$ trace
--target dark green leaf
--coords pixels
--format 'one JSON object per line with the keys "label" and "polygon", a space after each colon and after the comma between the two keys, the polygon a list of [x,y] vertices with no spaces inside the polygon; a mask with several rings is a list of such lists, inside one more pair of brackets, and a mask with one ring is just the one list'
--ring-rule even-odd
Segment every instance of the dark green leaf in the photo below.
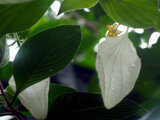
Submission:
{"label": "dark green leaf", "polygon": [[1,68],[0,69],[0,80],[4,80],[9,79],[12,75],[12,63],[10,61],[7,65]]}
{"label": "dark green leaf", "polygon": [[[0,104],[0,116],[3,116],[7,114],[8,113],[4,105],[2,104]],[[10,112],[10,114],[11,114],[11,113]]]}
{"label": "dark green leaf", "polygon": [[72,10],[84,8],[88,8],[92,7],[97,4],[98,0],[64,0],[61,5],[61,7],[59,13],[59,14],[65,12],[71,11]]}
{"label": "dark green leaf", "polygon": [[64,86],[57,84],[52,84],[50,85],[49,96],[49,109],[50,111],[51,107],[54,103],[57,97],[60,97],[58,96],[68,93],[72,93],[77,91],[75,89]]}
{"label": "dark green leaf", "polygon": [[55,0],[33,0],[35,1],[25,3],[15,4],[4,5],[0,5],[0,21],[1,25],[0,30],[0,36],[6,33],[13,32],[23,31],[24,30],[30,27],[38,21],[43,15],[49,7],[53,2]]}
{"label": "dark green leaf", "polygon": [[139,47],[141,42],[141,34],[139,34],[135,32],[133,32],[133,31],[129,33],[129,39],[131,40],[135,47]]}
{"label": "dark green leaf", "polygon": [[157,0],[117,0],[100,0],[101,5],[109,16],[116,21],[120,23],[128,26],[144,28],[148,27],[152,27],[152,26],[156,27],[160,26],[160,13],[158,10],[158,4]]}
{"label": "dark green leaf", "polygon": [[143,114],[147,112],[141,107],[137,104],[128,100],[125,100],[119,104],[119,105],[114,108],[110,110],[105,109],[102,100],[101,95],[97,94],[79,93],[73,93],[71,94],[66,94],[61,96],[57,98],[55,103],[51,110],[49,112],[47,120],[89,120],[128,120],[131,118],[136,120],[141,116],[139,115]]}
{"label": "dark green leaf", "polygon": [[142,66],[141,67],[141,71],[140,73],[134,89],[139,95],[139,99],[143,100],[141,101],[146,101],[148,99],[159,98],[160,89],[159,85],[160,77],[160,45],[160,38],[157,43],[152,46],[152,48],[140,49],[142,48],[137,48],[137,52],[139,56],[141,59]]}
{"label": "dark green leaf", "polygon": [[34,0],[1,0],[0,3],[1,4],[15,4],[25,2],[29,2]]}
{"label": "dark green leaf", "polygon": [[32,115],[28,110],[24,111],[21,110],[20,113],[26,116],[32,116]]}
{"label": "dark green leaf", "polygon": [[98,4],[97,4],[92,8],[89,10],[93,11],[94,15],[95,13],[95,18],[98,22],[99,20],[101,24],[104,25],[103,28],[104,27],[105,28],[104,26],[109,25],[112,25],[114,22],[105,12],[102,8],[99,2]]}
{"label": "dark green leaf", "polygon": [[16,84],[17,93],[21,92],[23,90],[31,85],[41,81],[42,80],[55,74],[67,65],[72,59],[74,55],[79,47],[81,40],[80,26],[67,25],[63,25],[65,26],[60,26],[46,30],[32,37],[24,43],[18,52],[13,63],[13,72]]}
{"label": "dark green leaf", "polygon": [[6,65],[7,63],[8,65],[9,59],[9,46],[7,44],[5,37],[2,37],[0,40],[0,68]]}
{"label": "dark green leaf", "polygon": [[159,67],[160,65],[160,51],[159,53],[160,49],[160,38],[157,43],[152,46],[152,48],[140,49],[138,49],[139,56],[141,57],[142,61],[143,64],[151,67]]}

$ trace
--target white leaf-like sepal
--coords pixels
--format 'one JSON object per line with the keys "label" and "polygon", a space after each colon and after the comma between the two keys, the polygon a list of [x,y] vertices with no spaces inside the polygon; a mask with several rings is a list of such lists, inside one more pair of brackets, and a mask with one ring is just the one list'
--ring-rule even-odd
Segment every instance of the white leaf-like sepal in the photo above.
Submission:
{"label": "white leaf-like sepal", "polygon": [[104,103],[105,107],[109,109],[113,107],[119,103],[124,97],[130,93],[134,86],[137,78],[138,78],[141,66],[141,62],[139,57],[138,57],[135,49],[132,43],[129,39],[128,37],[128,33],[125,34],[117,37],[115,37],[107,38],[106,40],[99,45],[97,56],[96,65],[96,69],[98,74],[100,85],[101,90],[102,92],[102,96]]}
{"label": "white leaf-like sepal", "polygon": [[[27,88],[18,95],[18,97],[20,101],[30,112],[35,118],[40,119],[45,119],[47,117],[48,111],[48,94],[49,90],[50,80],[48,77],[47,79],[33,85]],[[9,81],[9,86],[14,90],[12,91],[16,91],[16,87],[15,82],[13,77],[11,77],[11,79]]]}

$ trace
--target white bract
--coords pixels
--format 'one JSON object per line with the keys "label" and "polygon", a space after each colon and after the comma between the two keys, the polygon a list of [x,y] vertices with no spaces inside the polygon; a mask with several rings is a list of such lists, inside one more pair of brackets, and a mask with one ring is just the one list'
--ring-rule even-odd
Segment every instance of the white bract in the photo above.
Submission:
{"label": "white bract", "polygon": [[99,45],[97,56],[96,67],[96,71],[97,69],[100,85],[100,87],[102,92],[102,96],[104,103],[105,107],[109,109],[113,107],[119,103],[124,97],[130,93],[134,86],[139,74],[141,66],[141,62],[132,43],[131,42],[128,37],[128,33],[127,33],[117,37],[112,37],[108,38],[103,42]]}
{"label": "white bract", "polygon": [[[37,83],[27,88],[18,95],[18,97],[20,101],[30,112],[35,118],[40,119],[45,119],[47,117],[48,111],[48,96],[50,80],[48,77],[47,79]],[[9,86],[14,90],[12,91],[16,91],[16,87],[15,82],[13,77],[11,77],[11,79],[9,81]]]}

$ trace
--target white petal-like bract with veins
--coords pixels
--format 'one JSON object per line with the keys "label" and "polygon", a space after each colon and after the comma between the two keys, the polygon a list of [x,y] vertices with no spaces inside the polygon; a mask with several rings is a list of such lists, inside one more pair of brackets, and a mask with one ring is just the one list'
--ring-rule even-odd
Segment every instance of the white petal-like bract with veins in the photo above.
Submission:
{"label": "white petal-like bract with veins", "polygon": [[99,45],[97,56],[96,65],[96,69],[98,74],[100,86],[102,92],[102,96],[104,103],[105,107],[108,109],[112,108],[120,102],[124,97],[130,93],[134,86],[137,79],[138,78],[141,66],[141,61],[137,54],[135,49],[132,43],[129,39],[128,37],[128,33],[122,35],[120,35],[122,36],[106,38],[106,40]]}
{"label": "white petal-like bract with veins", "polygon": [[[47,117],[48,111],[48,93],[49,91],[50,79],[48,78],[31,86],[27,88],[18,95],[18,97],[20,101],[30,112],[35,118],[40,119],[45,119]],[[9,81],[9,86],[14,90],[12,91],[16,91],[16,87],[15,82],[13,77],[11,77],[11,79]]]}

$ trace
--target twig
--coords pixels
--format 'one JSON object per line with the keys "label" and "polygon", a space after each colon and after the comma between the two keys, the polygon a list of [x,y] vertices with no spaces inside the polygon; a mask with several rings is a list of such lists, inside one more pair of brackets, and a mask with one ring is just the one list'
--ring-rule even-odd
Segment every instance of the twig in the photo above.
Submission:
{"label": "twig", "polygon": [[11,102],[11,105],[13,105],[18,95],[18,93],[16,92]]}
{"label": "twig", "polygon": [[12,106],[6,95],[4,91],[3,85],[2,84],[0,80],[0,90],[3,97],[7,105],[10,109],[13,114],[15,115],[18,120],[24,120],[22,117]]}
{"label": "twig", "polygon": [[85,27],[89,29],[90,31],[95,33],[95,34],[99,36],[103,36],[103,34],[102,34],[96,30],[98,25],[98,23],[96,22],[92,22],[87,20],[82,16],[78,13],[74,11],[73,11],[69,13],[71,14],[71,15],[78,19],[80,19],[84,21],[84,23]]}
{"label": "twig", "polygon": [[22,46],[20,45],[20,41],[19,37],[17,33],[14,33],[14,38],[15,36],[18,47]]}

